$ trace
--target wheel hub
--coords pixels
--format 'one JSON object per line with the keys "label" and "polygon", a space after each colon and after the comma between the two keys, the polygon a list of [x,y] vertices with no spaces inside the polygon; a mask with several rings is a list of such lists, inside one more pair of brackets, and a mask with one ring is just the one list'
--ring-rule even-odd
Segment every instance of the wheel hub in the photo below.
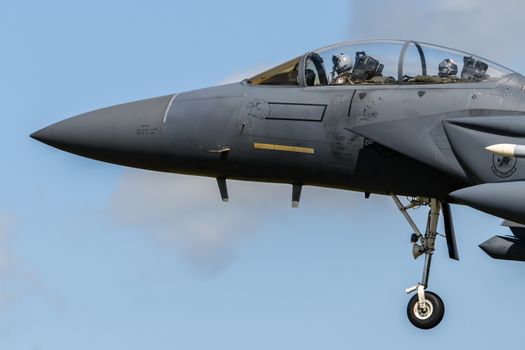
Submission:
{"label": "wheel hub", "polygon": [[414,308],[414,314],[417,318],[421,320],[425,320],[431,317],[433,312],[433,305],[428,300],[424,300],[426,301],[415,303]]}

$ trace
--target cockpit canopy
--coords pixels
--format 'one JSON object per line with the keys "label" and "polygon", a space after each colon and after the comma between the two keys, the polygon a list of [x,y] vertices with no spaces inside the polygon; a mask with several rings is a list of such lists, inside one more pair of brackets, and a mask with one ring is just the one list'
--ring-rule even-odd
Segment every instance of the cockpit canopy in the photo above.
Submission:
{"label": "cockpit canopy", "polygon": [[317,50],[291,60],[248,79],[248,83],[254,85],[307,86],[393,84],[434,84],[479,82],[497,79],[514,72],[506,68],[490,61],[468,53],[429,44],[412,41],[374,41],[357,41],[334,45]]}

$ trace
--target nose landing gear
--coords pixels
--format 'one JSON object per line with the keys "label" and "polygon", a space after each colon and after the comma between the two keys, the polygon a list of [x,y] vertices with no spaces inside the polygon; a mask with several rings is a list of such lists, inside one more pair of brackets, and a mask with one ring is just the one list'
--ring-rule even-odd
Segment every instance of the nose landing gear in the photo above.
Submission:
{"label": "nose landing gear", "polygon": [[[424,268],[421,282],[406,290],[407,294],[418,292],[410,300],[407,307],[407,315],[410,322],[416,327],[422,329],[429,329],[433,328],[439,324],[443,318],[445,310],[444,304],[441,298],[433,292],[427,291],[432,258],[435,248],[435,241],[438,234],[437,229],[438,222],[441,209],[441,204],[437,199],[420,197],[411,200],[409,205],[404,206],[396,195],[391,195],[398,208],[404,216],[414,231],[411,237],[413,245],[413,255],[416,260],[421,254],[425,256]],[[420,231],[408,213],[407,209],[415,209],[423,206],[430,206],[424,236]],[[453,228],[451,234],[447,233],[447,238],[453,235]],[[451,222],[451,218],[446,218],[446,221]],[[446,204],[448,213],[448,204]]]}
{"label": "nose landing gear", "polygon": [[439,324],[444,316],[445,308],[442,299],[436,294],[432,292],[426,291],[422,288],[423,298],[420,300],[420,293],[413,296],[410,300],[407,306],[407,315],[410,322],[416,327],[422,329],[429,329],[433,328]]}

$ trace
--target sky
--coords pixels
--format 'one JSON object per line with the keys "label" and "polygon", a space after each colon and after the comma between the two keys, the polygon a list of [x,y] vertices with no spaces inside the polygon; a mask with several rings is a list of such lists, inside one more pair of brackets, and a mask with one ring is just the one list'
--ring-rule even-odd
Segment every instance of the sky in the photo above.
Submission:
{"label": "sky", "polygon": [[[389,198],[376,195],[367,200],[359,193],[305,187],[299,209],[290,208],[290,186],[230,181],[230,203],[221,203],[214,179],[156,173],[120,167],[67,154],[30,139],[28,134],[58,120],[105,106],[240,80],[305,52],[340,41],[364,38],[416,39],[469,51],[525,73],[522,20],[525,4],[520,0],[438,1],[388,0],[303,2],[270,0],[256,3],[241,1],[88,1],[0,1],[0,37],[2,45],[0,91],[2,106],[0,229],[0,349],[301,349],[389,348],[402,350],[420,343],[429,349],[522,347],[522,314],[525,309],[525,263],[493,261],[476,246],[495,234],[507,234],[498,219],[465,207],[453,206],[461,262],[448,260],[444,239],[438,241],[429,287],[446,301],[445,319],[432,331],[417,330],[406,320],[407,289],[421,278],[422,261],[411,258],[410,229]],[[418,210],[415,215],[421,225],[427,212]]]}

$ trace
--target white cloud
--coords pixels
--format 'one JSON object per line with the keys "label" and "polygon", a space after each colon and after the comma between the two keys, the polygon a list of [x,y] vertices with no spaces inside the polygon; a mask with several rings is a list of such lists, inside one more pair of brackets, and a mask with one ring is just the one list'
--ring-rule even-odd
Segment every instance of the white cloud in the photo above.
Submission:
{"label": "white cloud", "polygon": [[525,52],[523,45],[522,15],[525,11],[525,3],[521,0],[502,0],[496,3],[491,0],[448,0],[435,2],[416,0],[406,0],[392,1],[382,0],[360,1],[352,0],[351,7],[350,35],[355,38],[387,37],[391,38],[412,39],[435,43],[471,52],[518,69],[517,64],[522,65],[521,60]]}
{"label": "white cloud", "polygon": [[62,297],[53,290],[48,287],[33,268],[26,263],[15,251],[13,247],[13,232],[17,229],[18,223],[15,217],[2,212],[0,212],[0,317],[5,308],[12,307],[19,304],[29,296],[37,296],[43,298],[47,305],[58,311],[62,311],[65,306]]}
{"label": "white cloud", "polygon": [[432,7],[446,11],[451,12],[460,12],[471,11],[475,10],[478,4],[478,0],[442,0],[442,1],[430,4]]}
{"label": "white cloud", "polygon": [[[291,209],[291,185],[266,184],[237,181],[228,181],[230,203],[222,203],[215,179],[133,170],[128,170],[122,176],[115,191],[112,195],[106,213],[116,225],[132,230],[136,229],[151,236],[162,247],[176,250],[178,254],[200,271],[206,273],[215,273],[225,267],[235,255],[235,251],[243,241],[252,237],[263,229],[267,223],[298,213],[296,209]],[[342,191],[305,187],[302,196],[301,210],[325,211],[331,215],[345,214],[350,211],[355,198],[363,195]]]}
{"label": "white cloud", "polygon": [[261,191],[261,187],[254,187],[241,183],[229,183],[231,203],[221,203],[215,179],[132,170],[124,173],[112,198],[108,209],[111,216],[117,224],[138,229],[154,236],[162,246],[175,247],[180,255],[205,272],[213,272],[222,268],[233,257],[233,249],[238,240],[251,236],[259,227],[267,209],[264,204],[266,198],[272,194],[279,198],[279,189],[274,187]]}
{"label": "white cloud", "polygon": [[20,261],[15,255],[12,249],[11,236],[15,225],[13,217],[4,213],[0,213],[0,311],[6,307],[13,304],[32,289],[33,277],[29,276],[28,272]]}

